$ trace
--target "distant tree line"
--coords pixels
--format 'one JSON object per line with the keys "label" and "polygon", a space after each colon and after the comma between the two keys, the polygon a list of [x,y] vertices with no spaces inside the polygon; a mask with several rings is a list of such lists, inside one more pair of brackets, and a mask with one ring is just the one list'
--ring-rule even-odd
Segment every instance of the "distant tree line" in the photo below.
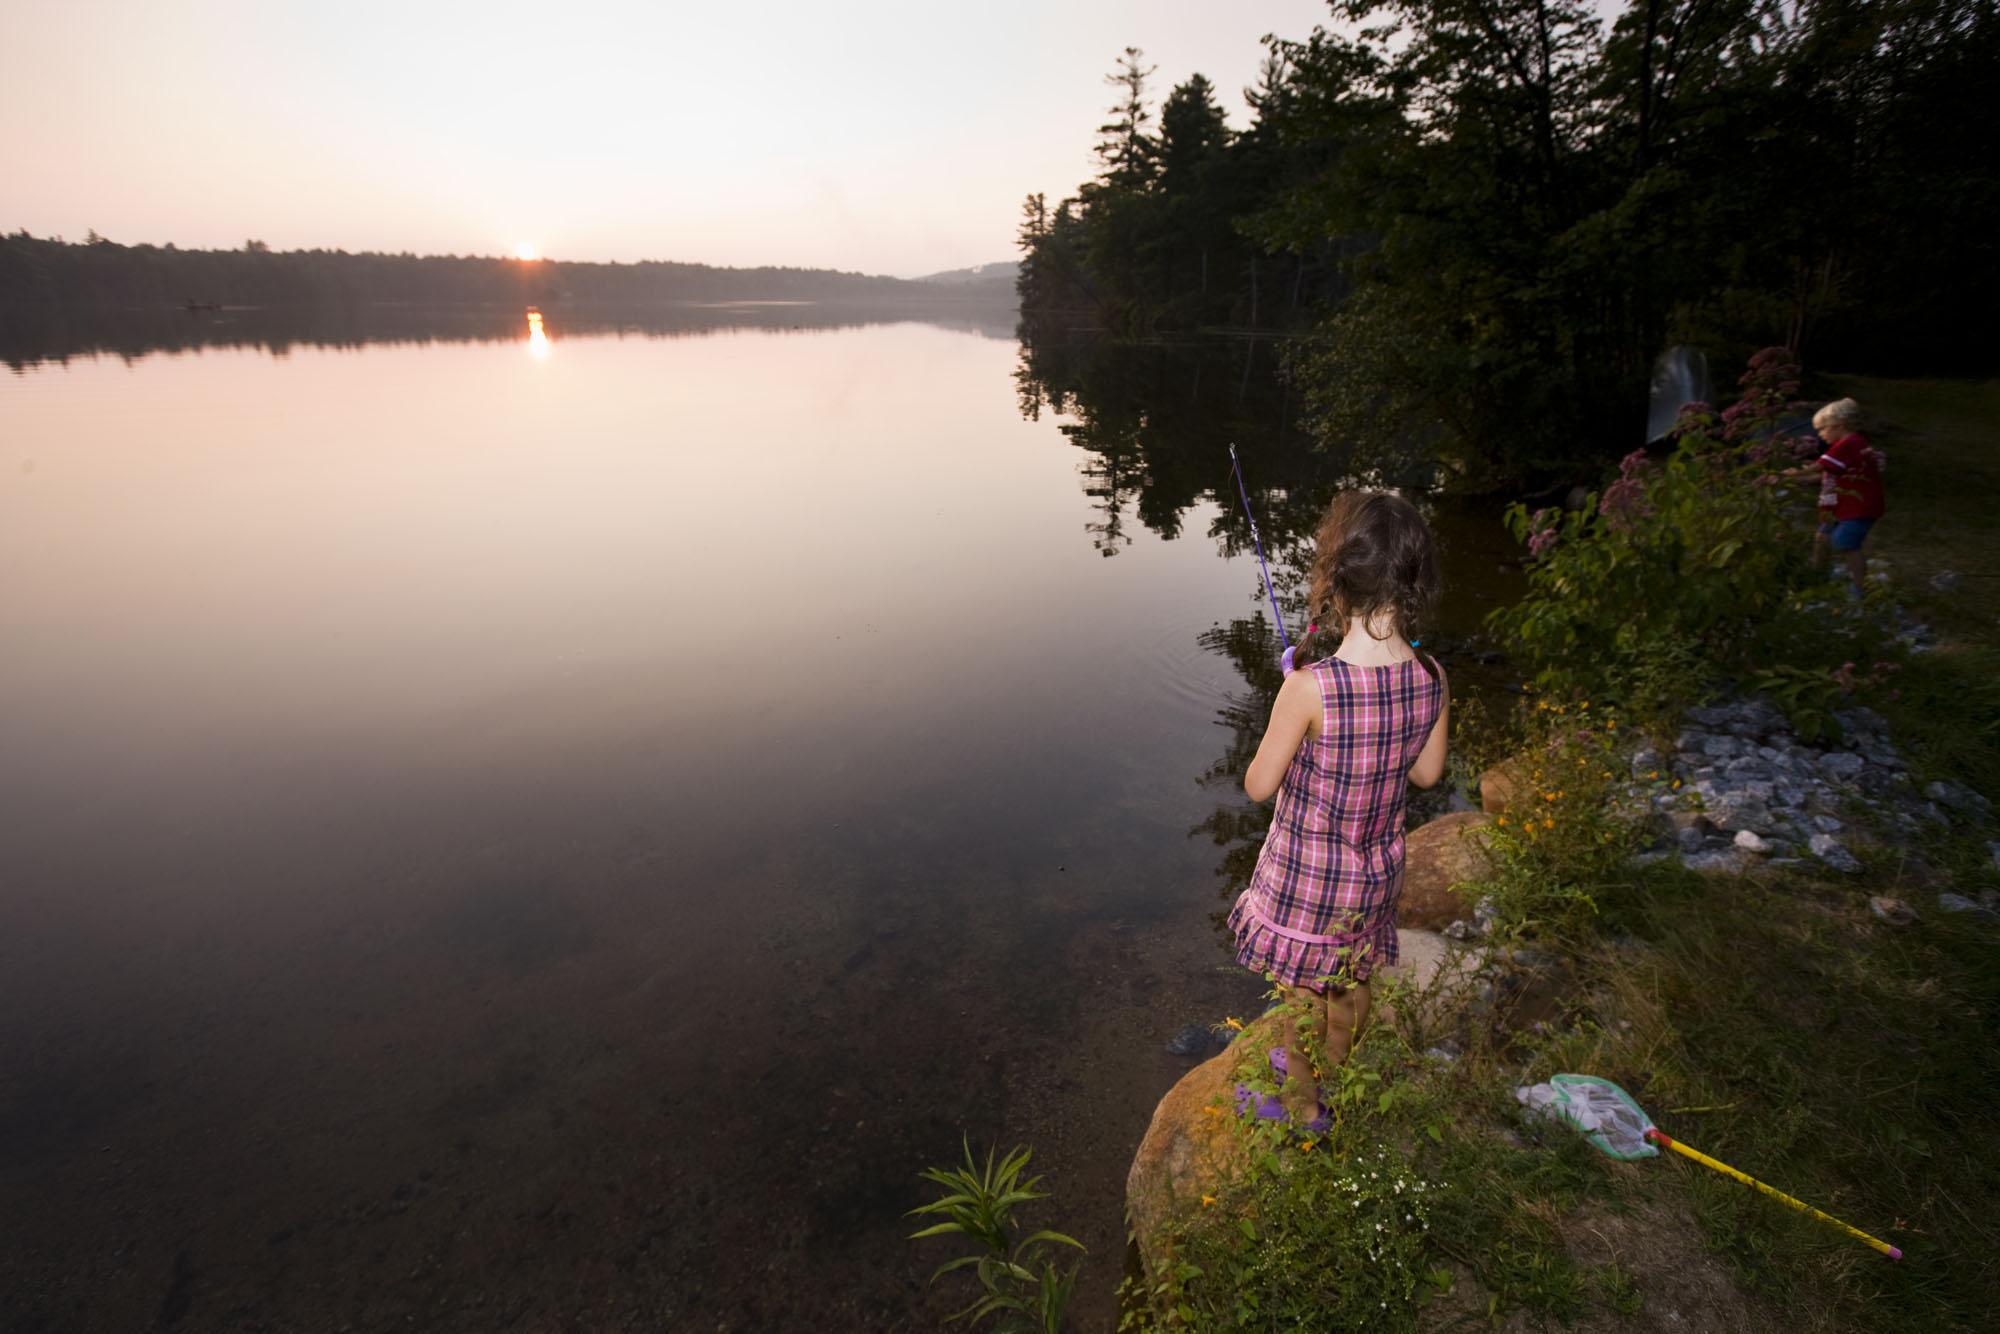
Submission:
{"label": "distant tree line", "polygon": [[966,288],[835,271],[772,267],[736,269],[677,262],[587,263],[477,256],[359,253],[322,249],[277,252],[254,238],[235,250],[182,249],[172,245],[121,245],[92,233],[80,244],[17,232],[0,237],[0,308],[67,305],[107,308],[176,305],[332,306],[387,302],[430,303],[497,302],[501,303],[796,300],[829,301],[964,301]]}
{"label": "distant tree line", "polygon": [[1247,131],[1231,131],[1205,77],[1172,87],[1155,114],[1142,52],[1128,50],[1109,79],[1118,93],[1097,148],[1100,172],[1055,206],[1031,195],[1021,224],[1019,289],[1029,326],[1086,318],[1120,335],[1227,324],[1308,332],[1290,362],[1320,439],[1387,471],[1437,467],[1466,486],[1551,474],[1635,444],[1651,360],[1669,343],[1694,342],[1724,366],[1757,345],[1785,344],[1823,369],[1990,374],[1996,361],[1991,315],[2000,285],[2000,122],[1986,101],[2000,78],[1999,0],[1631,0],[1608,32],[1582,0],[1334,0],[1330,9],[1356,36],[1317,30],[1303,41],[1269,39]]}

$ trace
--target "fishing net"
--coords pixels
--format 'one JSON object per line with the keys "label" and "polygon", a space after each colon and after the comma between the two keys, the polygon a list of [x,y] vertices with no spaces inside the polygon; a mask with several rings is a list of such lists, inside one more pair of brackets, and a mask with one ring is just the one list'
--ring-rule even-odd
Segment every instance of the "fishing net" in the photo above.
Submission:
{"label": "fishing net", "polygon": [[1549,1082],[1516,1089],[1516,1099],[1530,1110],[1567,1121],[1581,1131],[1601,1151],[1615,1158],[1626,1160],[1657,1156],[1658,1150],[1644,1138],[1653,1123],[1635,1101],[1613,1082],[1592,1076],[1557,1073]]}

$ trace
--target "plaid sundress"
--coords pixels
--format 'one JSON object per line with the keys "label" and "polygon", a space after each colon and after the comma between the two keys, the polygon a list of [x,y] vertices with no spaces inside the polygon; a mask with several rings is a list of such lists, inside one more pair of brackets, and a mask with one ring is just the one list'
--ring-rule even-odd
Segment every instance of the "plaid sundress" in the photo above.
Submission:
{"label": "plaid sundress", "polygon": [[1443,686],[1416,660],[1382,666],[1359,666],[1332,657],[1311,666],[1323,698],[1320,736],[1304,740],[1281,782],[1270,827],[1249,885],[1228,916],[1241,964],[1291,985],[1323,989],[1328,976],[1359,982],[1398,960],[1394,910],[1402,888],[1407,777],[1442,709]]}

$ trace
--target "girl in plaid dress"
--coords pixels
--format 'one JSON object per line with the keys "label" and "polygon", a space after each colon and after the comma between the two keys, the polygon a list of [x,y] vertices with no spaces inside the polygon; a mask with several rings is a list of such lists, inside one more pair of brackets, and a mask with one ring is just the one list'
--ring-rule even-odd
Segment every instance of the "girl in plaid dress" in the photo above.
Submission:
{"label": "girl in plaid dress", "polygon": [[1414,505],[1390,492],[1351,492],[1336,498],[1317,531],[1309,603],[1316,622],[1297,649],[1244,785],[1253,801],[1277,797],[1269,832],[1247,889],[1229,915],[1242,964],[1276,979],[1298,1021],[1290,1041],[1270,1052],[1285,1115],[1302,1126],[1312,1118],[1316,1097],[1311,1079],[1285,1079],[1288,1071],[1306,1072],[1306,1051],[1334,1065],[1345,1058],[1368,1015],[1370,975],[1398,958],[1394,911],[1402,886],[1406,785],[1431,787],[1444,773],[1448,727],[1448,686],[1440,668],[1410,646],[1417,624],[1435,605],[1442,584],[1432,535]]}

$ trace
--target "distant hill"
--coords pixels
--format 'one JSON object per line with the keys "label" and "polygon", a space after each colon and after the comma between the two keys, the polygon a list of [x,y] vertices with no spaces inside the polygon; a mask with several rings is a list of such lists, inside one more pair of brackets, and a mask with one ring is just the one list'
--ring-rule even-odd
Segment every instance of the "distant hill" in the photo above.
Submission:
{"label": "distant hill", "polygon": [[760,301],[855,302],[920,305],[1013,298],[1010,263],[918,280],[799,268],[723,268],[682,262],[592,263],[479,256],[353,253],[337,250],[272,251],[255,240],[236,250],[199,250],[147,244],[125,246],[96,236],[82,244],[16,234],[0,236],[0,309],[44,307],[151,308],[170,306],[318,307],[375,303],[728,302]]}
{"label": "distant hill", "polygon": [[1018,270],[1018,263],[1014,261],[1003,261],[935,273],[916,278],[914,282],[956,287],[1002,287],[1012,291]]}

